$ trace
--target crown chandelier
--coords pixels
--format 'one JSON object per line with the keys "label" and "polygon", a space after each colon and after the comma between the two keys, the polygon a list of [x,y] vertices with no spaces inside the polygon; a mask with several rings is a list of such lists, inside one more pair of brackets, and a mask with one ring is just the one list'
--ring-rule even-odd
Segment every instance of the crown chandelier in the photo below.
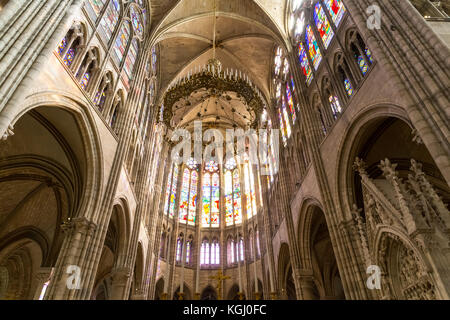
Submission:
{"label": "crown chandelier", "polygon": [[[225,96],[228,98],[227,92],[237,92],[238,96],[242,96],[247,106],[254,110],[256,114],[263,112],[266,107],[265,98],[257,86],[253,83],[248,75],[237,69],[227,68],[223,70],[222,64],[216,57],[216,37],[217,21],[216,0],[214,0],[213,29],[213,39],[212,56],[204,66],[197,66],[182,77],[177,79],[169,86],[164,98],[164,103],[163,118],[164,122],[169,123],[172,116],[172,106],[179,100],[184,98],[187,102],[190,94],[195,91],[203,88],[210,89],[210,95],[216,97]],[[257,126],[257,118],[252,124],[253,128]]]}

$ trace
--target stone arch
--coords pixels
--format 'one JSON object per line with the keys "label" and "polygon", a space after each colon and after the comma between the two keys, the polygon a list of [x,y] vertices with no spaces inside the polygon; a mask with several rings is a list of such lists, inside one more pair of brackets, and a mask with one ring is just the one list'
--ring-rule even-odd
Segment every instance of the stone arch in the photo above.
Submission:
{"label": "stone arch", "polygon": [[336,172],[336,189],[338,194],[341,195],[338,199],[342,211],[347,213],[347,219],[350,218],[350,214],[354,201],[351,192],[354,179],[354,171],[352,168],[355,158],[358,153],[358,147],[361,143],[363,133],[372,125],[374,121],[378,121],[383,118],[393,117],[400,120],[412,127],[403,108],[397,105],[389,104],[377,104],[364,107],[350,121],[351,125],[347,129],[345,133],[340,140],[338,150],[339,149]]}
{"label": "stone arch", "polygon": [[154,299],[157,300],[162,300],[162,298],[164,290],[164,279],[162,276],[161,279],[160,277],[156,283],[155,288],[155,292]]}
{"label": "stone arch", "polygon": [[218,296],[216,291],[213,287],[209,285],[203,289],[200,298],[200,300],[217,300]]}
{"label": "stone arch", "polygon": [[[101,147],[95,121],[88,107],[76,98],[67,96],[60,92],[31,94],[24,102],[20,110],[15,110],[13,115],[5,109],[5,117],[12,119],[10,126],[15,131],[13,135],[0,142],[0,189],[6,188],[2,193],[3,197],[8,197],[8,201],[0,200],[0,240],[13,236],[26,239],[31,233],[43,249],[41,261],[35,266],[49,270],[57,265],[57,259],[64,259],[60,254],[64,238],[62,225],[67,225],[72,219],[80,217],[92,220],[102,189],[101,182],[103,169]],[[33,274],[33,292],[44,284],[39,282],[41,269],[34,269]],[[34,298],[35,291],[26,298]],[[50,278],[50,272],[46,275]]]}
{"label": "stone arch", "polygon": [[[183,295],[183,300],[193,300],[192,293],[190,287],[185,283],[184,283],[183,287],[183,291],[184,297]],[[173,295],[173,300],[180,300],[179,298],[179,294],[181,289],[180,286],[178,286]]]}
{"label": "stone arch", "polygon": [[289,245],[286,243],[282,243],[279,251],[278,260],[278,284],[281,294],[281,299],[286,300],[296,300],[296,294],[295,283],[293,277],[293,273],[292,266],[290,260]]}
{"label": "stone arch", "polygon": [[41,230],[32,227],[19,230],[8,236],[0,240],[0,277],[1,281],[0,288],[0,300],[21,300],[32,299],[41,288],[39,282],[35,280],[35,276],[39,271],[48,252],[48,245],[46,237]]}
{"label": "stone arch", "polygon": [[132,298],[134,294],[138,295],[141,294],[141,290],[143,289],[144,280],[145,264],[145,258],[141,240],[140,242],[139,240],[137,250],[134,267],[133,273],[133,277],[131,286],[130,291],[130,295]]}
{"label": "stone arch", "polygon": [[235,283],[230,288],[227,295],[227,300],[239,300],[239,294],[238,296],[239,290],[239,285]]}
{"label": "stone arch", "polygon": [[409,238],[405,233],[386,226],[378,228],[375,238],[375,264],[381,268],[381,291],[380,298],[386,299],[407,300],[436,300],[440,294],[431,273],[431,269],[429,265],[419,249]]}
{"label": "stone arch", "polygon": [[[63,111],[69,114],[75,123],[81,142],[77,143],[82,145],[82,150],[78,150],[84,156],[81,162],[90,163],[82,168],[83,183],[78,186],[79,192],[74,197],[78,207],[74,209],[72,217],[80,217],[87,213],[86,218],[95,220],[99,217],[93,215],[97,210],[88,210],[88,208],[93,208],[100,198],[103,191],[102,183],[104,166],[103,161],[102,147],[100,137],[92,110],[86,103],[74,95],[64,92],[43,92],[28,97],[24,102],[23,107],[14,114],[1,113],[6,117],[11,118],[11,122],[10,126],[13,128],[17,127],[23,117],[34,110],[45,110],[46,116],[52,116],[51,120],[57,119],[60,120]],[[68,142],[72,147],[75,143],[70,141]],[[7,138],[6,144],[10,138]],[[91,186],[87,189],[85,186]],[[63,125],[67,125],[66,121]],[[17,130],[13,129],[17,134]]]}

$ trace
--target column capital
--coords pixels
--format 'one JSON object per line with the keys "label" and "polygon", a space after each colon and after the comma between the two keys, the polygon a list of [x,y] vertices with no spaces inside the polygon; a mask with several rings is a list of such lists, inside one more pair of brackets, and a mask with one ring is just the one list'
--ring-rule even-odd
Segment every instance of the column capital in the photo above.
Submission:
{"label": "column capital", "polygon": [[50,267],[41,267],[36,271],[35,276],[36,280],[40,282],[38,283],[44,283],[49,280],[52,277],[54,268]]}
{"label": "column capital", "polygon": [[126,282],[131,277],[132,273],[132,269],[129,267],[118,267],[114,269],[113,268],[112,275],[113,273],[112,277],[114,282]]}
{"label": "column capital", "polygon": [[75,218],[70,218],[61,225],[61,229],[62,229],[64,233],[68,233],[71,229],[72,230],[85,234],[87,234],[91,235],[95,232],[97,225],[93,222],[89,220],[85,217],[77,217]]}

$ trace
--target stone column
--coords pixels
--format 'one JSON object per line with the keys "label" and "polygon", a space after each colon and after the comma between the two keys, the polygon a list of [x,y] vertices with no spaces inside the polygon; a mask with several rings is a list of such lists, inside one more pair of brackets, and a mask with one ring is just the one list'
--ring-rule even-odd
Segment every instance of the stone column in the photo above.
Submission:
{"label": "stone column", "polygon": [[[33,300],[39,300],[41,294],[44,286],[47,281],[51,281],[52,276],[53,272],[53,268],[49,267],[43,267],[38,269],[35,275],[36,287],[36,288]],[[45,300],[45,296],[44,294],[44,298]]]}
{"label": "stone column", "polygon": [[129,292],[128,287],[128,282],[131,277],[132,273],[132,269],[128,267],[124,267],[120,268],[113,269],[112,282],[112,287],[110,299],[113,300],[125,300],[128,296]]}
{"label": "stone column", "polygon": [[80,10],[83,0],[50,0],[46,1],[9,1],[3,10],[0,19],[0,73],[5,79],[0,86],[0,137],[4,134],[17,114],[21,112],[23,101],[33,87],[34,80],[46,66],[51,55],[69,28],[73,18]]}

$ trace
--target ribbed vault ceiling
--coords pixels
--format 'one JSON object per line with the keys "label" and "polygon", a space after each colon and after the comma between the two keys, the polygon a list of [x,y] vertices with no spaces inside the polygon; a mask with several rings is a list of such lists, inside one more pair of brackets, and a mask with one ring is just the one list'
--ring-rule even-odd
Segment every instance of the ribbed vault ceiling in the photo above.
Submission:
{"label": "ribbed vault ceiling", "polygon": [[[270,82],[271,76],[270,67],[273,56],[274,48],[285,39],[284,32],[284,24],[285,0],[217,0],[217,26],[216,41],[217,47],[216,56],[221,62],[224,70],[229,69],[239,70],[248,75],[251,80],[265,96],[269,98]],[[152,2],[152,34],[159,46],[160,68],[160,99],[169,86],[195,69],[206,64],[212,56],[213,38],[213,22],[214,0],[156,0]],[[247,111],[245,104],[239,105],[239,98],[231,102],[219,99],[209,98],[209,102],[201,101],[186,108],[179,106],[174,114],[174,121],[178,125],[195,119],[200,110],[205,110],[204,105],[207,105],[208,112],[202,113],[202,117],[228,117],[228,121],[243,125],[247,122],[246,117],[251,118],[256,116]],[[232,108],[240,111],[233,117],[230,113]],[[219,106],[216,113],[212,112],[217,101]]]}

